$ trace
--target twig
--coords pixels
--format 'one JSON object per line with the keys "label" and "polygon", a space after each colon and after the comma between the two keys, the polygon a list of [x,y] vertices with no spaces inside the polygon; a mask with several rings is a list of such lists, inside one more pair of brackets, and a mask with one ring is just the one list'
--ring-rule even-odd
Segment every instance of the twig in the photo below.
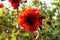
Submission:
{"label": "twig", "polygon": [[40,34],[38,30],[37,35],[35,39],[36,40],[39,38],[39,34]]}
{"label": "twig", "polygon": [[17,8],[17,11],[16,12],[18,17],[18,6]]}
{"label": "twig", "polygon": [[[33,40],[38,40],[38,39],[40,35],[39,29],[36,33],[37,33],[36,37],[33,38]],[[35,36],[35,35],[34,34],[34,36]]]}

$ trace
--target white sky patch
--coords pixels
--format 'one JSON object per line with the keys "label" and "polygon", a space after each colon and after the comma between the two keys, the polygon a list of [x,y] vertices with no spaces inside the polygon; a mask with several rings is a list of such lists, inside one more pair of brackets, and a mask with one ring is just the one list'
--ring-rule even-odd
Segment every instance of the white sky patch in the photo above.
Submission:
{"label": "white sky patch", "polygon": [[53,15],[53,19],[55,19],[56,21],[57,14],[56,12],[54,17]]}
{"label": "white sky patch", "polygon": [[27,0],[28,5],[29,4],[32,4],[32,0]]}
{"label": "white sky patch", "polygon": [[9,10],[13,10],[13,8],[9,2],[7,1],[9,0],[4,1],[2,2],[6,8],[7,7]]}
{"label": "white sky patch", "polygon": [[[13,9],[8,1],[8,0],[4,1],[3,0],[4,5],[10,9],[11,11]],[[44,2],[48,5],[46,6],[50,6],[50,5],[53,0],[40,0],[38,1]],[[32,1],[34,0],[27,0],[27,4],[26,2],[27,5],[32,5]]]}
{"label": "white sky patch", "polygon": [[[37,0],[40,2],[41,1],[42,3],[46,3],[46,4],[48,8],[48,9],[53,10],[51,9],[56,7],[57,6],[52,6],[51,4],[54,0]],[[0,0],[0,2],[4,4],[8,9],[9,7],[9,10],[13,10],[13,8],[9,2],[8,1],[8,0],[1,2]],[[26,6],[27,4],[28,6],[33,4],[32,1],[34,0],[27,0]],[[19,9],[22,9],[20,8],[24,6],[22,5],[20,5]],[[52,17],[55,19],[56,19],[56,16]],[[57,13],[54,14],[57,15]],[[34,5],[34,7],[35,7],[35,6]]]}

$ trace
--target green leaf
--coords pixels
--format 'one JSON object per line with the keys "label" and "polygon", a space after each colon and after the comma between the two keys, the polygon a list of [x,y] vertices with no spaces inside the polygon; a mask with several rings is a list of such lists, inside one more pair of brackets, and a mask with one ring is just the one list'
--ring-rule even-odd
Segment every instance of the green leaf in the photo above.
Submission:
{"label": "green leaf", "polygon": [[10,40],[16,40],[16,36],[12,36],[12,39]]}

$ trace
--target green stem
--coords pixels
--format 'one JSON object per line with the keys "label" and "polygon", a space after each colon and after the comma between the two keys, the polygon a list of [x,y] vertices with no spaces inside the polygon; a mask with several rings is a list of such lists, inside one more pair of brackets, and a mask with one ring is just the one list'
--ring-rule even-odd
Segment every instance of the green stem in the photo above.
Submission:
{"label": "green stem", "polygon": [[16,11],[18,17],[18,7],[17,9],[17,13]]}
{"label": "green stem", "polygon": [[12,25],[13,23],[13,12],[12,14]]}

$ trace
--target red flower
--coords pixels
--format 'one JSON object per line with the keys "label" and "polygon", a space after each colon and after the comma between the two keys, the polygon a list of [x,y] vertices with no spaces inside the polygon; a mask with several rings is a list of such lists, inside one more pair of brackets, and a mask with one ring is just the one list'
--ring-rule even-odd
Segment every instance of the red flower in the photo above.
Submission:
{"label": "red flower", "polygon": [[20,27],[21,25],[24,31],[27,30],[33,32],[37,30],[38,30],[38,26],[41,25],[42,25],[42,19],[40,18],[41,14],[40,16],[40,11],[36,9],[25,9],[24,12],[19,15],[19,23],[18,23]]}
{"label": "red flower", "polygon": [[14,8],[12,9],[17,9],[21,0],[9,0],[9,2],[10,2],[12,7]]}
{"label": "red flower", "polygon": [[0,3],[0,8],[3,8],[4,7],[3,3]]}

